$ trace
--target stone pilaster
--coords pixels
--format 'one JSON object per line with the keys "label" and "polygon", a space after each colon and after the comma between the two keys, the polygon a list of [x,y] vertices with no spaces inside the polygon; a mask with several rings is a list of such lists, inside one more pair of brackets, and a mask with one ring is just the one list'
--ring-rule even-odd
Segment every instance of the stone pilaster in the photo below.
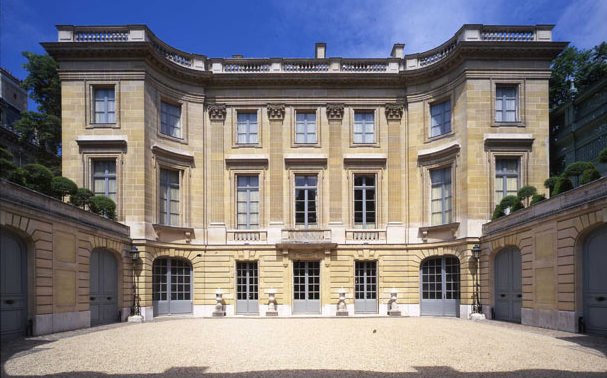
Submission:
{"label": "stone pilaster", "polygon": [[401,176],[402,168],[401,164],[402,156],[401,152],[403,148],[401,141],[401,122],[404,110],[404,104],[400,103],[389,103],[385,105],[386,116],[388,123],[388,149],[387,168],[388,176],[387,180],[388,190],[388,198],[387,203],[391,205],[388,206],[388,223],[402,223],[402,219],[401,215],[403,206],[402,201],[402,192],[403,188],[401,180]]}
{"label": "stone pilaster", "polygon": [[344,212],[342,198],[342,176],[343,168],[342,145],[343,126],[344,104],[327,104],[327,115],[329,126],[330,143],[329,156],[328,171],[330,189],[329,222],[332,224],[343,224],[344,220],[343,216]]}
{"label": "stone pilaster", "polygon": [[283,199],[283,182],[284,170],[283,147],[283,124],[285,113],[285,104],[268,104],[267,108],[270,127],[270,157],[269,166],[270,186],[269,190],[272,201],[269,207],[269,220],[271,224],[279,224],[284,223]]}
{"label": "stone pilaster", "polygon": [[223,199],[225,195],[224,186],[224,125],[226,117],[226,108],[224,104],[212,104],[207,106],[210,123],[208,130],[208,140],[207,144],[208,156],[208,173],[206,178],[208,198],[207,196],[208,219],[210,225],[225,225],[225,212]]}

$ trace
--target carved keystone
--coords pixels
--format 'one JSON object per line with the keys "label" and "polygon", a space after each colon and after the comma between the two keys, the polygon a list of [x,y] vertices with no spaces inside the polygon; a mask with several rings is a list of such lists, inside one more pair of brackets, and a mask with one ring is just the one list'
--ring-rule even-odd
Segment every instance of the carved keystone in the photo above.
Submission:
{"label": "carved keystone", "polygon": [[209,116],[211,121],[224,121],[226,116],[226,105],[224,104],[209,104],[208,106],[208,110]]}
{"label": "carved keystone", "polygon": [[270,120],[283,120],[285,115],[285,105],[283,104],[268,104],[267,107],[268,116]]}
{"label": "carved keystone", "polygon": [[328,104],[326,105],[327,111],[327,116],[329,120],[342,120],[343,118],[344,112],[344,108],[345,108],[344,104]]}

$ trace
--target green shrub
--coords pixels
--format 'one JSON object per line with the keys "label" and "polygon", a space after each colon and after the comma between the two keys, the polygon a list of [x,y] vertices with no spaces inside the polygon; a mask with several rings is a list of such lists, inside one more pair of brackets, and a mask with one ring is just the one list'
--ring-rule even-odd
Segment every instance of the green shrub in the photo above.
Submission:
{"label": "green shrub", "polygon": [[51,183],[53,176],[52,172],[47,168],[40,164],[29,164],[23,167],[23,169],[26,173],[25,182],[25,186],[31,189],[48,195],[52,195]]}
{"label": "green shrub", "polygon": [[71,180],[67,178],[60,176],[54,176],[51,182],[51,188],[54,195],[59,199],[64,200],[66,195],[73,195],[77,192],[78,188],[76,184]]}
{"label": "green shrub", "polygon": [[518,190],[517,195],[520,201],[523,202],[528,206],[529,204],[529,198],[536,194],[537,194],[537,189],[533,186],[524,186]]}
{"label": "green shrub", "polygon": [[0,177],[9,179],[12,174],[15,171],[16,167],[14,163],[14,157],[12,153],[4,148],[0,148]]}
{"label": "green shrub", "polygon": [[505,215],[504,209],[500,204],[496,205],[496,206],[492,215],[492,220],[495,220]]}
{"label": "green shrub", "polygon": [[530,204],[533,205],[542,201],[546,199],[546,198],[544,194],[534,194],[531,199],[531,200]]}
{"label": "green shrub", "polygon": [[26,186],[27,176],[27,172],[22,168],[16,168],[10,175],[8,179],[18,185],[25,186]]}
{"label": "green shrub", "polygon": [[89,189],[83,188],[78,188],[76,192],[72,195],[71,194],[69,202],[75,206],[79,207],[84,209],[89,203],[90,199],[95,195]]}
{"label": "green shrub", "polygon": [[583,172],[580,179],[580,184],[583,185],[600,178],[601,176],[599,171],[593,166],[594,167],[584,170]]}
{"label": "green shrub", "polygon": [[548,189],[551,194],[556,184],[556,183],[560,178],[560,176],[552,176],[550,177],[544,181],[544,187]]}
{"label": "green shrub", "polygon": [[90,198],[89,203],[89,208],[92,212],[103,216],[110,219],[115,219],[116,215],[115,211],[116,209],[116,205],[113,200],[105,196],[98,195]]}
{"label": "green shrub", "polygon": [[607,163],[607,148],[601,150],[598,156],[598,158],[599,162],[603,163]]}
{"label": "green shrub", "polygon": [[558,176],[553,189],[551,193],[551,195],[555,195],[566,192],[567,191],[573,189],[573,184],[572,182],[569,178]]}

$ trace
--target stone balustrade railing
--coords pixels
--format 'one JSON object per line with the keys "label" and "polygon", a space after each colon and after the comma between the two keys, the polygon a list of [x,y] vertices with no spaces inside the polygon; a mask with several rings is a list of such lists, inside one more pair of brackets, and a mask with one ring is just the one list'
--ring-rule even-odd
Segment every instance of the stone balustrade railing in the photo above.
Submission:
{"label": "stone balustrade railing", "polygon": [[148,42],[161,57],[177,65],[195,70],[226,74],[295,73],[362,73],[366,74],[383,73],[394,73],[425,68],[443,60],[452,54],[461,43],[478,42],[512,43],[517,42],[552,42],[552,25],[520,26],[491,26],[475,25],[465,25],[449,40],[436,48],[422,53],[403,56],[403,45],[399,44],[390,58],[380,59],[307,58],[295,59],[257,59],[234,58],[220,59],[208,59],[202,55],[186,53],[167,45],[158,38],[144,25],[111,26],[58,26],[58,42],[99,43],[115,43]]}
{"label": "stone balustrade railing", "polygon": [[282,229],[282,240],[285,241],[306,242],[331,241],[331,230],[321,229]]}
{"label": "stone balustrade railing", "polygon": [[346,230],[346,240],[359,241],[364,241],[362,242],[371,241],[384,241],[385,243],[386,237],[386,230]]}
{"label": "stone balustrade railing", "polygon": [[237,242],[239,243],[244,242],[263,242],[267,241],[267,231],[263,230],[227,230],[227,242]]}

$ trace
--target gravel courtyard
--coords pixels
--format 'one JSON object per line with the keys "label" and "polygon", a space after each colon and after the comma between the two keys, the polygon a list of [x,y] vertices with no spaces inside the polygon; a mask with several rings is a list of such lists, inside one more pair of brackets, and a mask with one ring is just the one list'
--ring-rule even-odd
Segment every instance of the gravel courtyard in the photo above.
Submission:
{"label": "gravel courtyard", "polygon": [[10,342],[2,346],[2,376],[36,376],[45,374],[59,376],[206,376],[339,377],[422,376],[508,376],[512,375],[540,377],[579,376],[607,376],[607,338],[583,336],[491,321],[476,322],[457,319],[439,318],[287,318],[280,319],[248,318],[206,319],[184,318],[165,318],[142,324],[118,324]]}

